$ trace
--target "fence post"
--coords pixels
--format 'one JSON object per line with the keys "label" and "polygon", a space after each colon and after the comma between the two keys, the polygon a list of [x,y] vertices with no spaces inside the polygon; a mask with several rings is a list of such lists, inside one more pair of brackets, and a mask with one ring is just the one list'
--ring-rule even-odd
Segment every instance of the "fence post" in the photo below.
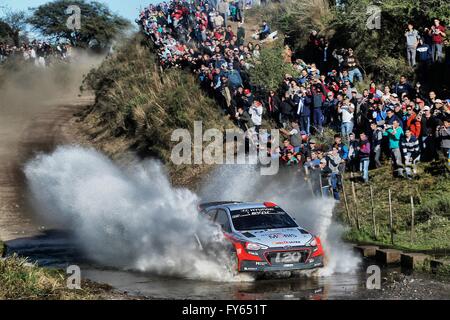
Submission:
{"label": "fence post", "polygon": [[373,226],[374,237],[376,240],[378,236],[377,232],[376,219],[374,209],[373,191],[373,189],[372,185],[370,185],[370,189],[371,205],[371,210]]}
{"label": "fence post", "polygon": [[359,217],[358,209],[356,196],[355,185],[353,181],[352,182],[352,190],[354,203],[354,207],[356,223],[357,230],[360,230],[360,226]]}
{"label": "fence post", "polygon": [[320,171],[319,173],[320,185],[321,196],[323,199],[323,188],[322,175]]}
{"label": "fence post", "polygon": [[413,242],[414,236],[415,219],[415,215],[414,200],[412,194],[411,197],[411,228],[410,241]]}
{"label": "fence post", "polygon": [[353,225],[352,221],[350,217],[349,207],[348,205],[347,198],[346,194],[344,181],[343,174],[341,176],[342,191],[343,190],[344,201],[346,212],[347,218],[350,225]]}
{"label": "fence post", "polygon": [[394,244],[394,240],[393,225],[393,217],[392,206],[391,193],[391,189],[388,189],[389,199],[389,214],[390,228],[391,244]]}

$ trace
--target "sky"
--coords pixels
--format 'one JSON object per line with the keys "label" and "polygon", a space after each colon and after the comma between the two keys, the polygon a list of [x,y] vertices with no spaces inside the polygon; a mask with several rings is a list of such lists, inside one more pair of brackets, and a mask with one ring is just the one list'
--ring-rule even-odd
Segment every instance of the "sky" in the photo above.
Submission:
{"label": "sky", "polygon": [[[139,13],[140,8],[144,7],[151,3],[163,2],[161,0],[96,0],[107,4],[112,11],[133,22],[137,17]],[[2,6],[6,6],[14,10],[26,10],[31,7],[36,7],[43,4],[52,1],[46,0],[0,0],[0,11]]]}

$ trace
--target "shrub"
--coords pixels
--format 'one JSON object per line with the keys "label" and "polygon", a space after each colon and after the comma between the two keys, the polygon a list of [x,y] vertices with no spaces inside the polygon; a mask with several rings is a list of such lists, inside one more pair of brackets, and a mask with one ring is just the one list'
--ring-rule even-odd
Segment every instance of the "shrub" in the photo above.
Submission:
{"label": "shrub", "polygon": [[278,89],[286,74],[290,74],[294,76],[298,75],[298,71],[293,68],[291,64],[285,63],[283,56],[283,50],[282,41],[278,41],[271,46],[262,48],[259,60],[254,62],[254,67],[250,69],[250,77],[253,84],[261,86],[267,90],[274,90]]}

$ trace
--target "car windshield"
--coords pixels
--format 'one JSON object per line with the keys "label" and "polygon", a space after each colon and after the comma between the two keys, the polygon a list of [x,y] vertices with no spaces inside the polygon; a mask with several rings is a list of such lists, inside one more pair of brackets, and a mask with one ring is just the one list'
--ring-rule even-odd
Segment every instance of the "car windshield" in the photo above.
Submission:
{"label": "car windshield", "polygon": [[255,208],[236,210],[231,210],[232,222],[235,229],[239,231],[246,230],[273,229],[298,227],[294,220],[284,211],[278,207],[263,207],[261,208]]}

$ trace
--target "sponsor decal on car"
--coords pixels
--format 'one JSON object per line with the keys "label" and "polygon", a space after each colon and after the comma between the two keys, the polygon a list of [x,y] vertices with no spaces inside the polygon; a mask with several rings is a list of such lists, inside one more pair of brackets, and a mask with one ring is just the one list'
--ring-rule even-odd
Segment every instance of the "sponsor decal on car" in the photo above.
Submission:
{"label": "sponsor decal on car", "polygon": [[304,242],[300,241],[279,241],[275,242],[272,242],[272,244],[277,245],[294,244],[301,244]]}
{"label": "sponsor decal on car", "polygon": [[288,234],[278,233],[276,234],[270,234],[267,236],[271,239],[286,238],[295,238],[298,236],[294,234]]}

